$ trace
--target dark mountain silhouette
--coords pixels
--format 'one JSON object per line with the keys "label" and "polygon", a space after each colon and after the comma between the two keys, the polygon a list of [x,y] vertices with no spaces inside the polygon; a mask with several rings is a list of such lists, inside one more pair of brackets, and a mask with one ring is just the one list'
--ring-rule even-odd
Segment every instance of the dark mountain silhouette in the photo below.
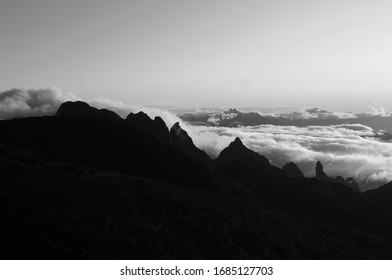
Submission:
{"label": "dark mountain silhouette", "polygon": [[194,145],[193,141],[186,131],[182,129],[178,122],[171,127],[170,131],[170,135],[171,143],[180,150],[187,154],[193,158],[197,161],[205,164],[209,164],[211,161],[210,157],[203,151],[199,149]]}
{"label": "dark mountain silhouette", "polygon": [[286,174],[290,177],[304,177],[303,173],[297,165],[291,161],[287,163],[282,167],[282,170],[286,172]]}
{"label": "dark mountain silhouette", "polygon": [[342,176],[337,176],[336,178],[328,177],[323,170],[323,167],[320,161],[317,161],[315,171],[316,169],[316,178],[322,181],[327,182],[334,183],[338,183],[347,186],[353,190],[360,193],[361,191],[358,185],[355,180],[351,177],[346,178],[345,180]]}
{"label": "dark mountain silhouette", "polygon": [[352,189],[357,192],[361,192],[361,191],[358,184],[355,180],[354,178],[350,177],[349,176],[346,180],[346,185],[347,185]]}
{"label": "dark mountain silhouette", "polygon": [[239,125],[252,126],[266,124],[279,125],[283,125],[282,121],[285,121],[278,118],[276,118],[268,116],[263,116],[256,112],[240,112],[238,111],[237,115],[235,117],[231,118],[225,119],[220,122],[220,126],[235,127]]}
{"label": "dark mountain silhouette", "polygon": [[13,121],[0,121],[0,130],[3,132],[0,139],[3,143],[12,144],[77,162],[90,164],[113,171],[122,172],[127,174],[144,176],[148,178],[160,179],[179,184],[185,187],[196,188],[214,189],[218,188],[214,178],[205,166],[194,161],[191,157],[153,137],[141,132],[128,124],[125,120],[113,117],[112,112],[97,110],[81,102],[67,102],[59,108],[59,112],[53,117],[31,118],[20,119]]}
{"label": "dark mountain silhouette", "polygon": [[324,181],[333,180],[333,179],[327,176],[323,170],[323,166],[320,161],[317,161],[315,169],[316,174],[316,178],[322,181]]}
{"label": "dark mountain silhouette", "polygon": [[278,178],[286,176],[285,172],[279,168],[271,165],[268,159],[261,155],[251,150],[244,145],[241,140],[237,137],[234,141],[229,144],[229,146],[222,150],[218,157],[214,160],[213,164],[217,172],[243,182],[246,181],[261,182],[268,178]]}
{"label": "dark mountain silhouette", "polygon": [[161,117],[155,117],[153,121],[147,114],[143,112],[136,113],[138,114],[130,113],[126,119],[127,123],[145,133],[153,136],[160,140],[166,144],[170,144],[171,140],[170,139],[169,131],[165,123]]}
{"label": "dark mountain silhouette", "polygon": [[270,166],[269,160],[263,156],[249,149],[245,146],[243,144],[240,138],[236,137],[234,141],[229,144],[229,146],[222,150],[217,159],[215,160],[216,164],[221,164],[228,161],[238,159],[246,160],[251,159],[255,161],[260,164],[268,166],[269,164]]}
{"label": "dark mountain silhouette", "polygon": [[87,117],[91,117],[100,119],[113,120],[121,120],[121,117],[116,114],[115,112],[105,109],[99,109],[92,107],[86,103],[81,101],[77,101],[73,102],[69,101],[62,104],[61,105],[56,113],[56,115],[61,116],[70,116]]}
{"label": "dark mountain silhouette", "polygon": [[387,213],[391,213],[392,209],[392,203],[391,205],[392,197],[392,182],[390,182],[378,188],[364,192],[364,196],[376,204],[379,211],[379,217],[387,215],[385,214]]}
{"label": "dark mountain silhouette", "polygon": [[[310,259],[392,259],[392,225],[390,221],[392,188],[389,184],[377,190],[359,194],[346,186],[353,180],[341,178],[325,181],[314,178],[290,177],[290,173],[271,165],[268,159],[244,146],[240,139],[236,138],[209,167],[195,160],[186,149],[195,149],[191,138],[177,125],[170,130],[172,144],[168,144],[143,126],[137,128],[126,120],[116,118],[109,112],[98,115],[91,107],[78,103],[68,103],[54,116],[0,121],[0,231],[2,235],[0,257],[6,259]],[[325,174],[321,163],[318,163],[318,177],[331,179]],[[151,124],[155,122],[141,114],[140,118]],[[288,164],[289,170],[293,170],[293,164]]]}
{"label": "dark mountain silhouette", "polygon": [[[0,201],[1,259],[388,259],[392,257],[392,246],[389,238],[367,232],[351,226],[322,222],[302,216],[283,214],[260,203],[250,203],[238,196],[227,195],[222,193],[183,188],[174,184],[106,171],[87,165],[76,165],[54,159],[13,146],[0,144]],[[290,198],[295,201],[297,196]],[[297,201],[299,207],[302,201]]]}

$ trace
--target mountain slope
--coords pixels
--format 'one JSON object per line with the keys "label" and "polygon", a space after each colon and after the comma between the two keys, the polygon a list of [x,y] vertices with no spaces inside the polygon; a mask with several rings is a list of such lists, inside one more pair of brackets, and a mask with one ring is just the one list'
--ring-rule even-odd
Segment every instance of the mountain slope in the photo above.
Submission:
{"label": "mountain slope", "polygon": [[0,144],[0,200],[0,230],[2,235],[0,259],[354,259],[379,259],[392,258],[392,244],[388,239],[350,227],[323,223],[312,220],[293,218],[278,213],[259,204],[249,203],[236,197],[194,189],[186,189],[169,183],[105,171],[87,165],[62,162],[12,146]]}
{"label": "mountain slope", "polygon": [[[139,129],[105,110],[103,115],[90,107],[79,103],[73,108],[70,102],[57,116],[0,121],[0,207],[1,257],[7,258],[136,259],[181,259],[185,258],[218,259],[293,259],[392,258],[392,225],[389,218],[392,210],[388,203],[390,185],[370,193],[360,194],[340,183],[343,178],[328,180],[287,176],[286,172],[270,164],[268,159],[249,149],[237,137],[208,168],[174,144],[169,145],[153,135],[143,126]],[[174,136],[196,148],[188,134],[176,127],[173,131]],[[318,173],[327,176],[319,162]],[[141,115],[149,123],[154,121]]]}
{"label": "mountain slope", "polygon": [[200,188],[214,190],[219,188],[209,170],[202,164],[195,162],[192,158],[175,148],[165,144],[157,139],[143,133],[129,125],[122,119],[87,117],[73,114],[67,115],[59,115],[51,117],[42,117],[3,121],[0,122],[0,129],[2,133],[0,137],[0,142],[16,145],[38,152],[47,154],[76,162],[89,164],[109,170],[134,175],[140,175],[149,178],[159,179],[178,184],[188,188]]}
{"label": "mountain slope", "polygon": [[282,170],[286,172],[286,174],[290,177],[304,177],[303,173],[297,165],[291,161],[290,161],[282,167]]}
{"label": "mountain slope", "polygon": [[207,165],[211,163],[211,160],[207,153],[199,149],[194,145],[193,141],[186,131],[182,129],[178,122],[171,127],[170,132],[170,137],[172,145],[187,154],[193,158],[197,161],[201,163],[207,164]]}
{"label": "mountain slope", "polygon": [[148,115],[143,112],[136,113],[138,114],[131,113],[126,117],[126,123],[136,128],[145,133],[153,136],[161,141],[166,144],[170,144],[171,142],[170,138],[169,131],[164,121],[159,117],[155,117],[153,121]]}

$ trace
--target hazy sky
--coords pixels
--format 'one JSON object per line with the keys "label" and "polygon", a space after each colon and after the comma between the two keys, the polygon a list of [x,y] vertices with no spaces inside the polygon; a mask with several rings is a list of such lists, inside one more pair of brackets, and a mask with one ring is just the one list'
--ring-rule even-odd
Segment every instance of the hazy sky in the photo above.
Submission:
{"label": "hazy sky", "polygon": [[342,0],[336,1],[294,0],[251,0],[223,1],[183,0],[172,1],[164,0],[110,0],[66,0],[0,0],[0,91],[16,87],[34,87],[55,86],[87,99],[100,96],[133,104],[182,104],[200,106],[318,106],[333,110],[365,110],[367,105],[377,102],[392,109],[392,1],[378,1]]}

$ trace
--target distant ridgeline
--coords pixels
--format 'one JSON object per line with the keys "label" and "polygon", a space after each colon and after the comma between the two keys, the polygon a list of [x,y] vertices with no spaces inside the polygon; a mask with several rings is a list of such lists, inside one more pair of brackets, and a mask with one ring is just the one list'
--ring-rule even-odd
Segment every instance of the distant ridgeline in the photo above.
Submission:
{"label": "distant ridgeline", "polygon": [[245,112],[232,108],[227,110],[210,112],[206,112],[184,113],[179,116],[181,119],[194,125],[200,125],[226,127],[250,126],[265,125],[292,126],[300,127],[315,126],[323,126],[349,124],[362,124],[377,130],[383,130],[389,133],[384,136],[389,140],[392,139],[392,115],[375,115],[364,113],[355,114],[351,113],[335,113],[317,108],[310,109],[299,112],[275,114],[262,114],[258,112]]}
{"label": "distant ridgeline", "polygon": [[[169,129],[160,117],[152,119],[145,113],[130,113],[124,120],[111,110],[93,108],[82,101],[62,103],[55,116],[27,118],[0,121],[0,190],[2,249],[0,254],[3,259],[197,259],[373,259],[392,258],[392,223],[388,217],[392,212],[392,186],[388,184],[377,189],[362,194],[353,178],[329,177],[320,162],[315,163],[316,178],[306,178],[295,163],[289,162],[282,169],[271,165],[268,159],[246,147],[238,137],[213,160],[203,151],[196,147],[187,132],[177,122]],[[239,114],[233,110],[226,114]]]}

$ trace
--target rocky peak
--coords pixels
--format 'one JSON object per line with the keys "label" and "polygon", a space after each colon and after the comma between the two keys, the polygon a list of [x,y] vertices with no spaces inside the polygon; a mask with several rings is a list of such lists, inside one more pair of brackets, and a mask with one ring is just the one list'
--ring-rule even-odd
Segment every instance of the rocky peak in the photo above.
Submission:
{"label": "rocky peak", "polygon": [[285,163],[287,164],[282,167],[282,170],[284,170],[288,176],[289,177],[305,177],[300,169],[294,162],[290,161],[291,162]]}
{"label": "rocky peak", "polygon": [[128,124],[136,128],[145,133],[155,137],[155,138],[159,139],[168,145],[170,142],[170,138],[169,131],[164,121],[159,117],[155,117],[153,121],[146,113],[141,111],[135,114],[131,113],[127,116],[126,121]]}
{"label": "rocky peak", "polygon": [[316,172],[316,178],[322,180],[326,180],[330,178],[325,174],[325,173],[323,169],[323,166],[320,161],[317,161],[315,170]]}
{"label": "rocky peak", "polygon": [[234,141],[230,143],[231,146],[236,147],[245,147],[239,137],[236,137]]}
{"label": "rocky peak", "polygon": [[170,132],[170,140],[173,146],[177,147],[178,149],[192,157],[197,161],[203,163],[209,163],[211,160],[207,154],[203,151],[197,148],[194,144],[192,139],[185,130],[182,129],[178,121],[171,127]]}
{"label": "rocky peak", "polygon": [[166,124],[161,117],[157,116],[154,118],[154,120],[155,124],[160,126],[165,127],[167,128]]}
{"label": "rocky peak", "polygon": [[170,135],[173,142],[183,142],[191,140],[193,144],[193,142],[186,131],[182,129],[178,121],[172,127],[170,130]]}
{"label": "rocky peak", "polygon": [[230,143],[229,146],[222,150],[217,159],[217,162],[220,163],[228,161],[235,159],[251,159],[255,160],[260,163],[265,165],[269,165],[269,163],[268,159],[254,151],[246,147],[238,137],[236,137],[235,140]]}
{"label": "rocky peak", "polygon": [[338,183],[346,186],[350,188],[355,191],[360,193],[361,191],[358,185],[354,179],[355,178],[349,177],[345,179],[341,176],[337,176],[336,178],[330,177],[327,176],[323,170],[323,166],[319,160],[316,164],[316,178],[322,181],[332,183]]}

